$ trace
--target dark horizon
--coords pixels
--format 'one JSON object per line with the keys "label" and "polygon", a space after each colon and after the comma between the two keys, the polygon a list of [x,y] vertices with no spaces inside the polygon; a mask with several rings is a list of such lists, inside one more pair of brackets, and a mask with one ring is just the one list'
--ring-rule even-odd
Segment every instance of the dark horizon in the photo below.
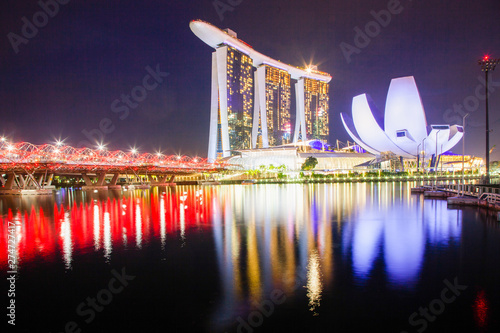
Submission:
{"label": "dark horizon", "polygon": [[[103,140],[111,150],[137,147],[141,152],[161,150],[169,154],[178,153],[203,156],[207,155],[210,101],[211,50],[188,29],[190,20],[202,19],[222,29],[229,28],[258,51],[271,57],[296,66],[316,64],[319,70],[330,73],[333,78],[330,84],[330,142],[350,140],[340,121],[340,112],[350,113],[350,103],[355,95],[366,93],[372,96],[379,109],[384,110],[386,93],[392,77],[415,76],[429,124],[461,124],[463,113],[470,112],[466,129],[466,153],[484,158],[484,103],[478,96],[484,93],[481,80],[485,77],[476,61],[486,53],[500,59],[500,46],[492,31],[498,26],[499,2],[492,0],[473,2],[444,0],[431,3],[411,1],[364,1],[360,3],[311,1],[236,1],[237,5],[229,5],[224,1],[204,1],[163,3],[156,1],[141,3],[110,1],[103,3],[91,0],[83,3],[66,0],[49,0],[22,2],[8,0],[3,3],[0,26],[3,36],[0,52],[2,77],[0,95],[4,108],[0,133],[14,140],[40,144],[66,138],[68,144],[77,145],[88,138],[84,134],[100,128],[108,132]],[[500,122],[500,75],[497,70],[492,76],[490,103],[490,129],[498,129]],[[127,102],[125,95],[130,95],[137,86],[144,86],[143,78],[152,72],[163,73],[146,82],[151,89],[136,89],[135,93],[147,92],[140,103]],[[40,21],[38,31],[22,31],[24,16],[32,24],[34,16]],[[370,28],[368,39],[355,41],[358,28],[364,31]],[[491,148],[500,140],[499,131],[492,131],[490,139]],[[494,149],[490,161],[500,160],[500,151]],[[461,154],[462,146],[460,142],[452,151]],[[43,5],[49,15],[40,15]],[[214,3],[227,5],[215,9]],[[383,17],[382,11],[393,13]]]}

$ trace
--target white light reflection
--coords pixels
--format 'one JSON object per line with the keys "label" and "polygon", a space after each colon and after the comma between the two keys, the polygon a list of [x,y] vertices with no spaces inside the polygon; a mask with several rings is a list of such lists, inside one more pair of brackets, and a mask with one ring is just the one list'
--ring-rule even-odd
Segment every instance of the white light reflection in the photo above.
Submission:
{"label": "white light reflection", "polygon": [[122,230],[123,232],[122,236],[123,242],[123,244],[126,249],[127,245],[127,230],[124,226]]}
{"label": "white light reflection", "polygon": [[180,217],[180,235],[183,243],[182,246],[184,246],[185,240],[185,210],[186,208],[182,202],[179,207],[180,209],[180,213],[179,211]]}
{"label": "white light reflection", "polygon": [[105,211],[104,216],[104,257],[106,258],[106,262],[109,263],[112,250],[112,243],[111,224],[110,213]]}
{"label": "white light reflection", "polygon": [[165,199],[163,195],[162,194],[160,201],[160,231],[161,247],[163,251],[165,247],[166,237],[166,222],[165,213],[166,215],[165,208]]}
{"label": "white light reflection", "polygon": [[72,243],[71,225],[70,220],[70,212],[65,212],[64,216],[64,220],[61,224],[60,236],[61,236],[63,244],[63,259],[65,263],[65,269],[71,269],[73,244]]}
{"label": "white light reflection", "polygon": [[181,203],[179,207],[180,209],[179,215],[180,221],[180,232],[182,243],[183,241],[182,246],[186,245],[185,244],[185,210],[187,209],[187,205],[185,205],[185,202],[187,198],[187,193],[188,192],[184,191],[182,196],[180,196],[180,199]]}
{"label": "white light reflection", "polygon": [[314,312],[314,316],[319,314],[315,311],[320,305],[321,298],[322,294],[322,289],[323,287],[322,282],[320,262],[320,257],[318,252],[315,248],[311,253],[309,257],[308,269],[307,278],[307,296],[309,299],[309,310]]}
{"label": "white light reflection", "polygon": [[95,201],[93,212],[93,223],[94,243],[94,247],[96,251],[100,249],[100,218],[99,205]]}
{"label": "white light reflection", "polygon": [[136,203],[135,210],[135,214],[136,234],[136,247],[140,249],[142,248],[142,222],[141,205],[139,204],[139,200],[138,198]]}

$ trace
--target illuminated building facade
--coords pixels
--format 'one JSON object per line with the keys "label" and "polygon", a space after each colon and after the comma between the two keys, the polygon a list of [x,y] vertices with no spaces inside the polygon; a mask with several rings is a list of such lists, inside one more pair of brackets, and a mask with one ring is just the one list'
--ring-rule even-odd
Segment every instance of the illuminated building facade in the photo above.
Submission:
{"label": "illuminated building facade", "polygon": [[252,122],[253,96],[253,72],[252,59],[245,54],[232,47],[226,45],[217,48],[212,57],[212,93],[209,146],[209,155],[213,161],[217,157],[225,157],[230,155],[230,151],[236,149],[250,149]]}
{"label": "illuminated building facade", "polygon": [[[327,140],[329,134],[328,125],[328,84],[332,78],[329,74],[318,71],[314,68],[300,68],[282,63],[258,52],[237,37],[236,33],[228,29],[222,30],[206,22],[197,20],[190,22],[190,27],[194,34],[207,44],[215,49],[212,56],[212,84],[208,160],[213,161],[218,158],[231,156],[231,150],[261,147],[264,148],[311,139]],[[290,112],[291,106],[291,80],[296,80],[295,86],[296,100],[296,124],[293,138]]]}
{"label": "illuminated building facade", "polygon": [[[228,127],[230,147],[231,150],[238,149],[246,149],[250,148],[250,138],[252,126],[253,90],[253,71],[252,60],[246,55],[233,48],[227,46],[223,48],[227,54],[227,107]],[[223,153],[220,150],[219,154]]]}
{"label": "illuminated building facade", "polygon": [[[255,74],[257,83],[255,91],[256,99],[254,114],[253,134],[257,143],[253,143],[252,148],[265,148],[272,146],[283,145],[291,142],[291,119],[290,115],[291,99],[291,75],[285,70],[275,67],[267,65],[263,65],[257,69]],[[263,86],[264,92],[260,89],[260,82],[264,82]]]}
{"label": "illuminated building facade", "polygon": [[329,84],[322,81],[306,78],[304,80],[304,94],[305,104],[304,102],[305,109],[304,111],[305,115],[306,131],[307,139],[314,139],[326,141],[328,140],[329,132],[329,117],[328,113],[329,107]]}
{"label": "illuminated building facade", "polygon": [[431,157],[432,165],[436,165],[440,155],[451,149],[459,142],[463,135],[463,127],[458,125],[439,124],[430,126],[431,130],[429,133],[425,112],[414,77],[410,76],[392,79],[387,96],[384,116],[382,120],[376,117],[379,112],[370,96],[365,93],[354,97],[352,103],[352,118],[344,113],[340,113],[346,131],[357,144],[367,151],[375,155],[380,156],[389,151],[397,156],[411,159],[421,157]]}

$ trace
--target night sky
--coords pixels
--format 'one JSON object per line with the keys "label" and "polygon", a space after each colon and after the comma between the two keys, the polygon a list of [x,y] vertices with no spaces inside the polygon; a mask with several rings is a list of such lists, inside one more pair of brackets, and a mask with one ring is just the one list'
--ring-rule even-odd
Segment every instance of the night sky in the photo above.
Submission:
{"label": "night sky", "polygon": [[[196,37],[189,28],[189,21],[202,18],[220,28],[230,28],[238,33],[238,37],[262,53],[287,63],[299,66],[313,64],[333,76],[330,87],[330,142],[350,140],[342,125],[339,112],[350,112],[351,98],[360,93],[370,93],[379,109],[384,109],[385,99],[391,78],[413,75],[417,82],[429,124],[461,124],[463,113],[469,112],[465,152],[483,157],[485,125],[484,101],[476,97],[476,87],[481,97],[485,93],[479,78],[485,77],[476,61],[485,54],[500,58],[500,0],[403,0],[399,5],[393,0],[308,1],[286,0],[221,0],[215,3],[228,9],[216,11],[213,0],[186,1],[93,1],[61,0],[57,13],[54,6],[47,6],[53,17],[36,14],[43,9],[38,1],[3,0],[0,5],[0,31],[2,35],[0,49],[0,96],[2,112],[0,133],[17,142],[26,141],[36,144],[52,142],[59,138],[72,145],[82,145],[87,138],[85,132],[95,135],[100,126],[106,131],[103,138],[109,149],[128,149],[135,145],[141,152],[161,150],[165,153],[177,153],[206,156],[208,141],[212,49]],[[493,75],[490,109],[491,146],[498,145],[491,160],[500,160],[500,66]],[[124,103],[112,105],[122,94],[129,95],[148,73],[147,66],[153,71],[158,68],[162,73],[158,81],[147,82],[152,88],[140,103],[135,103],[126,111],[114,112]],[[358,44],[357,53],[352,53],[348,63],[340,45],[355,45],[356,26],[364,31],[368,23],[370,43]],[[369,22],[375,20],[373,14],[389,8],[396,12],[380,26]],[[23,27],[23,16],[32,24],[34,16],[40,26],[37,32]],[[461,153],[461,143],[453,151]],[[55,0],[41,0],[51,4]]]}

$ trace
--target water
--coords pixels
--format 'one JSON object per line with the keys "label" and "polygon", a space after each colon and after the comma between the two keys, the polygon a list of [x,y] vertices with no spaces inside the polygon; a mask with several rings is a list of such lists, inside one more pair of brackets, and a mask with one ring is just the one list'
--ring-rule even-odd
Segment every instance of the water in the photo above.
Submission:
{"label": "water", "polygon": [[399,332],[498,332],[500,327],[500,224],[479,208],[449,209],[445,200],[428,200],[410,193],[411,183],[359,183],[355,184],[195,186],[124,192],[87,193],[62,189],[53,197],[22,198],[0,197],[2,231],[0,260],[3,294],[8,291],[7,276],[8,222],[16,222],[18,271],[15,285],[16,331],[24,332]]}

